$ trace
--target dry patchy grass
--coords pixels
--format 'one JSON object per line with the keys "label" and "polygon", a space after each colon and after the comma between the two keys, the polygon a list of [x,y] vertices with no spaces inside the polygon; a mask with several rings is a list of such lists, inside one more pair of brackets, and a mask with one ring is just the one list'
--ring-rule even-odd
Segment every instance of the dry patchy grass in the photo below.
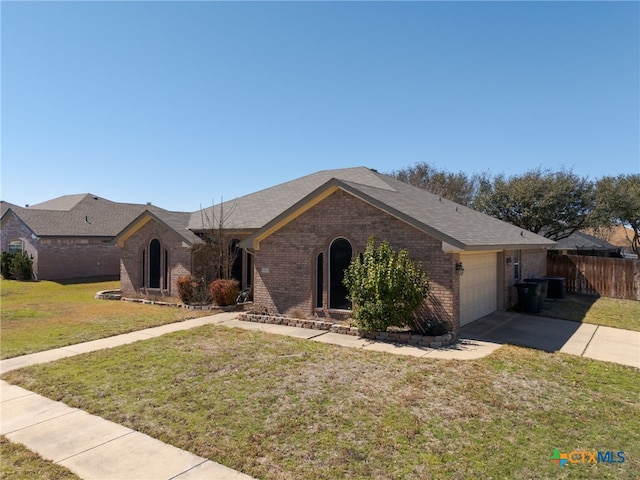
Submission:
{"label": "dry patchy grass", "polygon": [[67,284],[46,281],[36,282],[20,282],[2,279],[0,283],[0,297],[2,313],[0,323],[2,334],[0,341],[2,359],[64,346],[196,317],[201,316],[203,312],[115,301],[97,300],[93,297],[97,291],[119,288],[119,282],[102,282]]}
{"label": "dry patchy grass", "polygon": [[544,309],[540,315],[549,317],[631,330],[640,331],[640,301],[572,294],[568,294],[564,299],[549,299],[545,302]]}
{"label": "dry patchy grass", "polygon": [[[9,373],[4,379],[51,397],[262,479],[409,478],[634,478],[640,467],[640,417],[640,377],[636,369],[570,356],[506,346],[485,359],[474,361],[438,361],[375,353],[218,326],[210,326]],[[629,452],[625,464],[571,465],[560,470],[548,460],[555,447],[565,451],[576,449],[621,450]]]}
{"label": "dry patchy grass", "polygon": [[19,480],[48,479],[46,480],[80,480],[77,476],[64,467],[55,464],[30,451],[21,444],[11,442],[3,436],[0,436],[0,455],[1,459],[0,466],[0,478],[6,479]]}

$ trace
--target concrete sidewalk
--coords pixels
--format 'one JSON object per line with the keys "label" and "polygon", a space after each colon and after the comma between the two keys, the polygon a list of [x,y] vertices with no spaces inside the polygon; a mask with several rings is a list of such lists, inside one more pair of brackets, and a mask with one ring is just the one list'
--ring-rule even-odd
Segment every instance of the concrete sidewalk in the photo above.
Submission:
{"label": "concrete sidewalk", "polygon": [[116,480],[135,479],[174,479],[178,480],[199,479],[250,479],[253,478],[211,461],[159,441],[141,433],[36,394],[16,386],[1,382],[1,433],[11,441],[23,444],[43,457],[68,468],[83,479],[112,479]]}
{"label": "concrete sidewalk", "polygon": [[[68,468],[83,479],[118,480],[172,479],[179,480],[209,479],[251,480],[251,477],[214,462],[167,444],[143,434],[80,410],[46,398],[17,386],[0,381],[0,432],[10,440],[21,444],[45,458]],[[175,323],[93,341],[1,361],[0,372],[4,373],[11,370],[97,350],[115,347],[177,331],[214,323],[220,323],[234,318],[235,314],[222,314]]]}
{"label": "concrete sidewalk", "polygon": [[[164,443],[143,434],[80,410],[46,398],[22,388],[0,381],[0,433],[12,441],[20,443],[43,457],[66,467],[84,479],[117,480],[169,479],[182,480],[205,479],[251,479],[251,477],[206,459]],[[0,361],[0,373],[103,349],[112,348],[174,332],[211,324],[288,336],[352,348],[418,357],[472,359],[485,356],[501,346],[495,343],[464,339],[451,348],[437,349],[384,343],[324,331],[278,325],[255,323],[236,320],[236,312],[219,314],[161,326]]]}
{"label": "concrete sidewalk", "polygon": [[464,327],[459,332],[459,338],[501,344],[505,343],[553,352],[560,352],[640,368],[640,332],[595,325],[510,312],[496,312]]}
{"label": "concrete sidewalk", "polygon": [[[147,479],[187,480],[196,479],[248,479],[252,478],[206,459],[164,443],[140,433],[2,381],[0,385],[0,432],[12,441],[21,443],[42,456],[68,468],[84,479],[140,480]],[[506,312],[496,312],[461,329],[458,342],[451,346],[436,349],[380,342],[324,331],[278,325],[247,322],[235,319],[237,313],[231,312],[199,318],[0,361],[0,373],[32,365],[152,338],[168,333],[210,324],[260,331],[346,347],[424,358],[464,360],[482,358],[506,343],[578,355],[640,368],[640,333],[599,326]]]}

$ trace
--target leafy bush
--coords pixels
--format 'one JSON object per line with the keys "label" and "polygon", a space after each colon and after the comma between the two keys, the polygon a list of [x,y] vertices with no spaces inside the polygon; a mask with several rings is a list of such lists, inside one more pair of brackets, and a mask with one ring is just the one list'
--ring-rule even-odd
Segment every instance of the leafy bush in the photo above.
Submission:
{"label": "leafy bush", "polygon": [[14,277],[11,273],[11,264],[15,255],[15,254],[7,252],[2,252],[0,262],[0,273],[4,279],[11,279]]}
{"label": "leafy bush", "polygon": [[177,281],[178,294],[182,302],[188,305],[195,304],[210,303],[211,301],[205,282],[192,275],[179,277]]}
{"label": "leafy bush", "polygon": [[214,303],[220,306],[232,305],[236,303],[236,299],[240,293],[239,281],[232,279],[217,279],[212,282],[210,286],[210,292]]}
{"label": "leafy bush", "polygon": [[363,329],[385,331],[389,326],[403,327],[413,322],[413,314],[429,292],[428,279],[420,264],[415,264],[410,258],[406,248],[394,253],[386,240],[376,247],[374,237],[370,237],[364,253],[353,260],[345,273],[344,282],[350,292],[348,297],[353,303],[353,317],[357,326]]}
{"label": "leafy bush", "polygon": [[18,252],[12,253],[6,252],[2,252],[0,263],[0,272],[3,278],[8,279],[15,279],[21,281],[33,280],[33,261],[30,255],[25,252]]}

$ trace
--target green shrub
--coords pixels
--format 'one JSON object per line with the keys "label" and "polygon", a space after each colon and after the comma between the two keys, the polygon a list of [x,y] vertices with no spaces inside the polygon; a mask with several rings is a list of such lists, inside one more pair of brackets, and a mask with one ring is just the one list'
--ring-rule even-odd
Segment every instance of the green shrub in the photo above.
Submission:
{"label": "green shrub", "polygon": [[410,258],[406,248],[394,253],[386,240],[376,247],[374,237],[370,237],[364,253],[353,260],[345,272],[344,282],[350,292],[348,297],[353,303],[353,318],[358,327],[367,330],[385,331],[390,326],[402,327],[413,324],[413,314],[428,294],[429,286],[427,277],[420,264],[415,264]]}
{"label": "green shrub", "polygon": [[204,281],[192,275],[179,277],[177,281],[178,294],[183,303],[187,305],[196,304],[203,304],[210,303],[211,299],[205,283]]}
{"label": "green shrub", "polygon": [[0,273],[4,279],[12,279],[14,278],[11,272],[11,264],[15,255],[14,253],[2,252],[0,262]]}
{"label": "green shrub", "polygon": [[33,270],[33,260],[29,254],[25,252],[18,252],[12,253],[6,252],[2,252],[0,263],[0,270],[3,278],[8,279],[13,279],[21,281],[26,281],[34,279]]}
{"label": "green shrub", "polygon": [[214,303],[220,306],[234,305],[240,293],[239,281],[232,279],[217,279],[212,282],[210,286],[210,292]]}

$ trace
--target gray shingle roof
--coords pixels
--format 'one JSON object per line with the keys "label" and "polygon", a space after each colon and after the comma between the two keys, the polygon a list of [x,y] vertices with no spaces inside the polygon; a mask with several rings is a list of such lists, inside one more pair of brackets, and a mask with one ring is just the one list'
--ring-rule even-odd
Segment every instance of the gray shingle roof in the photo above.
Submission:
{"label": "gray shingle roof", "polygon": [[129,228],[136,224],[138,220],[146,215],[150,215],[157,221],[172,230],[177,234],[185,241],[190,244],[201,243],[202,241],[193,231],[188,229],[187,226],[191,217],[191,213],[187,212],[176,212],[157,209],[153,209],[147,208],[139,215],[131,220],[117,235],[117,239],[125,235]]}
{"label": "gray shingle roof", "polygon": [[[458,249],[465,250],[479,250],[512,248],[551,247],[555,242],[450,201],[365,167],[321,171],[223,203],[226,229],[254,231],[253,238],[265,227],[273,224],[325,189],[336,186]],[[65,196],[25,208],[3,203],[3,214],[10,207],[38,236],[80,236],[115,237],[147,212],[173,230],[189,243],[196,243],[200,241],[195,232],[207,228],[217,227],[220,205],[193,212],[172,212],[150,205],[117,203],[89,194]]]}
{"label": "gray shingle roof", "polygon": [[[465,250],[547,247],[553,246],[555,242],[430,193],[426,191],[364,167],[322,171],[230,201],[223,203],[224,211],[230,213],[224,224],[228,229],[258,229],[245,244],[260,234],[262,229],[273,225],[326,188],[336,185],[373,205],[458,249]],[[201,229],[203,224],[201,211],[192,214],[188,227],[195,230]],[[213,212],[210,207],[206,212],[206,218],[211,218]],[[214,210],[219,216],[219,205]]]}
{"label": "gray shingle roof", "polygon": [[56,236],[113,237],[118,233],[136,217],[147,209],[160,212],[165,210],[153,206],[113,202],[90,194],[82,194],[78,195],[68,195],[26,208],[12,209],[25,224],[38,236]]}
{"label": "gray shingle roof", "polygon": [[[373,187],[383,190],[390,188],[385,179],[381,178],[368,168],[362,167],[351,168],[321,171],[284,183],[229,201],[222,203],[225,218],[228,214],[230,216],[225,219],[225,227],[231,229],[256,229],[261,227],[334,177],[335,178]],[[211,207],[204,209],[204,216],[200,210],[192,213],[188,228],[195,230],[201,230],[208,219],[216,218],[212,226],[217,227],[217,220],[220,215],[219,204],[212,209]],[[211,224],[203,228],[211,228]]]}
{"label": "gray shingle roof", "polygon": [[556,248],[561,249],[568,249],[572,250],[574,249],[617,250],[620,248],[594,236],[581,232],[575,232],[568,237],[557,241],[557,245]]}
{"label": "gray shingle roof", "polygon": [[10,208],[13,212],[17,212],[21,210],[22,210],[23,207],[4,201],[0,201],[0,216],[4,215]]}
{"label": "gray shingle roof", "polygon": [[98,197],[89,193],[84,194],[78,194],[66,195],[26,207],[33,210],[46,210],[69,211],[79,205],[80,203],[88,198],[93,198],[98,199]]}

